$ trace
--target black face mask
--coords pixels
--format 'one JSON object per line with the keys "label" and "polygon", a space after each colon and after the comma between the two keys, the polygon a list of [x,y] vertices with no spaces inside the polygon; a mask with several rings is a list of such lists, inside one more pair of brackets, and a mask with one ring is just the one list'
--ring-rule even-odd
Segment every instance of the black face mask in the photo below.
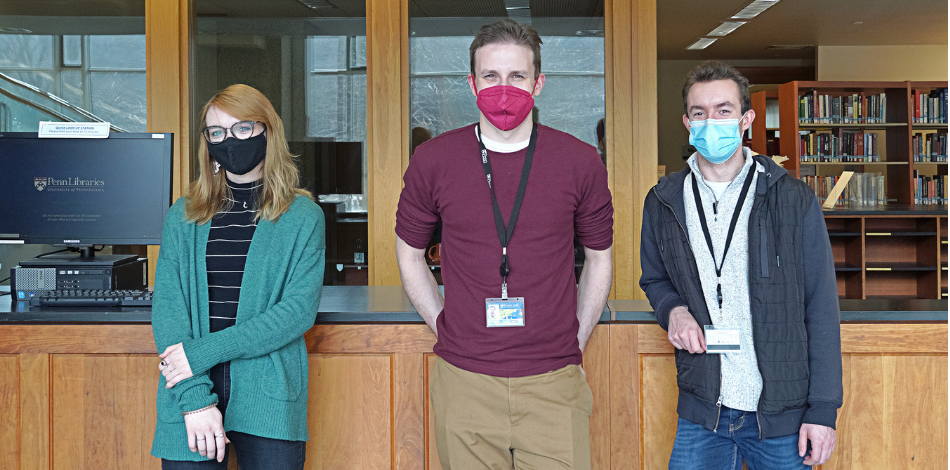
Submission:
{"label": "black face mask", "polygon": [[243,175],[249,173],[264,159],[266,152],[266,137],[264,132],[256,136],[243,140],[230,137],[217,144],[208,143],[208,149],[211,156],[226,170],[235,175]]}

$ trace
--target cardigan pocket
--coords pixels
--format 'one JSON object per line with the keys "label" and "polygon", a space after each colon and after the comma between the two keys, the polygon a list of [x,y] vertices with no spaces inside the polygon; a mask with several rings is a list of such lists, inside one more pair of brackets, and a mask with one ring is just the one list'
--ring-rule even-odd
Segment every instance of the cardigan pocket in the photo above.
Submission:
{"label": "cardigan pocket", "polygon": [[179,409],[179,407],[172,392],[165,388],[165,382],[163,378],[159,378],[159,388],[157,394],[157,414],[160,421],[167,423],[184,423],[184,418]]}
{"label": "cardigan pocket", "polygon": [[261,385],[264,394],[275,399],[285,401],[297,401],[303,385],[304,369],[307,365],[306,350],[305,344],[302,339],[295,341],[278,350],[268,354],[265,360],[263,375]]}

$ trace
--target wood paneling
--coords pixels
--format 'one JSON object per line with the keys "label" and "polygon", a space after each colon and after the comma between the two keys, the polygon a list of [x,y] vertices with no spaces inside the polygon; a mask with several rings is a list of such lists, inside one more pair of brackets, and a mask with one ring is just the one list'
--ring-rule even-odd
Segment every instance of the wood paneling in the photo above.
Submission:
{"label": "wood paneling", "polygon": [[367,0],[366,8],[367,54],[367,131],[368,183],[368,238],[371,242],[368,247],[369,285],[400,285],[400,279],[395,256],[395,214],[402,183],[402,175],[409,156],[408,40],[408,0]]}
{"label": "wood paneling", "polygon": [[51,448],[50,431],[50,354],[20,354],[19,359],[19,393],[20,401],[19,405],[20,429],[19,441],[20,447],[20,470],[48,470],[50,466],[50,452]]}
{"label": "wood paneling", "polygon": [[19,423],[19,365],[17,356],[0,356],[0,418],[0,443],[4,443],[0,448],[0,468],[7,468],[14,469],[19,468],[19,449],[17,448]]}
{"label": "wood paneling", "polygon": [[[172,174],[172,191],[174,200],[186,193],[191,173],[191,150],[192,88],[194,69],[191,65],[192,0],[146,0],[146,74],[147,132],[174,134],[174,154]],[[148,250],[149,266],[149,285],[154,285],[154,273],[158,252],[158,246],[150,246]]]}
{"label": "wood paneling", "polygon": [[610,431],[611,421],[610,398],[610,331],[607,325],[598,325],[594,329],[586,347],[582,366],[593,395],[593,408],[589,423],[591,439],[591,470],[606,470],[610,468]]}
{"label": "wood paneling", "polygon": [[53,468],[59,470],[78,469],[160,469],[160,463],[149,455],[155,426],[156,360],[153,356],[111,355],[54,355],[52,359],[52,416]]}
{"label": "wood paneling", "polygon": [[838,447],[832,460],[822,468],[829,469],[928,468],[946,468],[947,456],[947,355],[853,355],[844,362],[851,365],[845,371],[845,405],[839,414]]}
{"label": "wood paneling", "polygon": [[841,328],[842,350],[843,354],[856,353],[885,354],[934,353],[948,354],[948,330],[946,324],[842,324]]}
{"label": "wood paneling", "polygon": [[429,352],[437,339],[426,324],[404,325],[380,325],[320,325],[311,329],[305,336],[309,350],[313,352],[356,353],[416,353]]}
{"label": "wood paneling", "polygon": [[156,349],[150,325],[3,325],[0,329],[0,353],[39,353],[84,354],[133,353],[156,354]]}
{"label": "wood paneling", "polygon": [[311,355],[310,360],[308,415],[310,439],[307,445],[306,469],[370,470],[392,469],[391,432],[392,363],[390,355]]}
{"label": "wood paneling", "polygon": [[435,437],[435,427],[434,414],[429,400],[428,389],[428,385],[434,369],[438,356],[434,354],[425,354],[426,368],[426,421],[427,425],[426,436],[426,457],[425,462],[427,470],[442,470],[438,455],[437,447]]}
{"label": "wood paneling", "polygon": [[640,381],[642,401],[641,426],[643,461],[643,469],[649,470],[667,469],[677,427],[676,407],[678,395],[675,362],[672,354],[656,355],[642,354],[640,358],[641,373],[639,377]]}
{"label": "wood paneling", "polygon": [[639,347],[637,340],[638,325],[611,325],[609,329],[609,338],[610,442],[610,469],[629,469],[640,468],[641,446],[640,439],[642,435],[639,424],[641,419],[640,392]]}
{"label": "wood paneling", "polygon": [[[154,424],[155,358],[149,327],[141,325],[0,325],[0,421],[0,442],[17,442],[13,452],[0,445],[0,466],[26,469],[113,468],[157,468],[158,461],[148,456]],[[306,334],[310,355],[308,468],[335,469],[439,469],[427,383],[436,356],[430,352],[434,339],[425,325],[318,325]],[[824,469],[939,468],[947,461],[947,333],[946,324],[846,324],[842,325],[845,398],[839,415],[837,451]],[[613,324],[596,326],[584,357],[584,368],[595,399],[591,422],[592,467],[596,469],[665,468],[676,430],[676,386],[672,350],[662,329],[652,324]]]}
{"label": "wood paneling", "polygon": [[947,356],[920,355],[916,356],[884,356],[883,361],[883,388],[880,392],[885,398],[883,413],[884,459],[877,465],[889,468],[946,468],[948,460],[947,418],[948,402],[947,385],[948,381]]}
{"label": "wood paneling", "polygon": [[638,286],[640,271],[638,247],[644,196],[656,182],[657,166],[656,27],[656,6],[654,0],[605,0],[605,39],[607,162],[614,209],[614,273],[612,298],[646,298]]}
{"label": "wood paneling", "polygon": [[392,355],[393,385],[392,392],[393,420],[392,453],[394,457],[393,470],[409,470],[417,468],[419,463],[425,461],[426,437],[425,433],[427,394],[425,362],[424,354],[414,354],[400,353]]}

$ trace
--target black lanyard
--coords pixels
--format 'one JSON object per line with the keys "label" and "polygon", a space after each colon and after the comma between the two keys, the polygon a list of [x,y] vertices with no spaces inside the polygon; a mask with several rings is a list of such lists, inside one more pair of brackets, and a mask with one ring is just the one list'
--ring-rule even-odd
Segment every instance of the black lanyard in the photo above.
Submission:
{"label": "black lanyard", "polygon": [[524,161],[521,178],[507,226],[505,226],[497,199],[492,184],[491,168],[486,147],[482,141],[479,127],[476,124],[476,132],[481,152],[481,159],[490,191],[493,207],[495,223],[502,250],[500,273],[503,279],[502,290],[502,298],[507,299],[506,277],[510,272],[510,266],[507,255],[507,247],[511,240],[524,198],[537,140],[537,125],[533,124],[532,130]]}
{"label": "black lanyard", "polygon": [[722,263],[717,263],[713,244],[707,224],[702,202],[698,188],[697,180],[694,173],[692,173],[693,183],[692,187],[695,201],[707,245],[713,260],[717,278],[717,298],[720,311],[722,308],[723,298],[721,284],[721,275],[724,264],[744,202],[751,185],[756,167],[754,162],[749,169],[735,208],[728,232],[725,244]]}

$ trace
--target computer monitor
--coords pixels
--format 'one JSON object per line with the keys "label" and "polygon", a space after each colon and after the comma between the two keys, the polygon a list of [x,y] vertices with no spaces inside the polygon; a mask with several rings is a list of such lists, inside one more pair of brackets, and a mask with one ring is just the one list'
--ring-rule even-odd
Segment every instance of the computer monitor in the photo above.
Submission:
{"label": "computer monitor", "polygon": [[362,142],[317,141],[288,141],[290,152],[299,156],[298,163],[301,185],[316,194],[363,194],[363,151]]}
{"label": "computer monitor", "polygon": [[164,218],[171,203],[171,177],[173,154],[173,135],[146,133],[122,134],[114,133],[104,139],[68,138],[38,138],[36,133],[0,133],[0,243],[50,244],[82,248],[82,257],[92,257],[92,245],[160,245]]}

